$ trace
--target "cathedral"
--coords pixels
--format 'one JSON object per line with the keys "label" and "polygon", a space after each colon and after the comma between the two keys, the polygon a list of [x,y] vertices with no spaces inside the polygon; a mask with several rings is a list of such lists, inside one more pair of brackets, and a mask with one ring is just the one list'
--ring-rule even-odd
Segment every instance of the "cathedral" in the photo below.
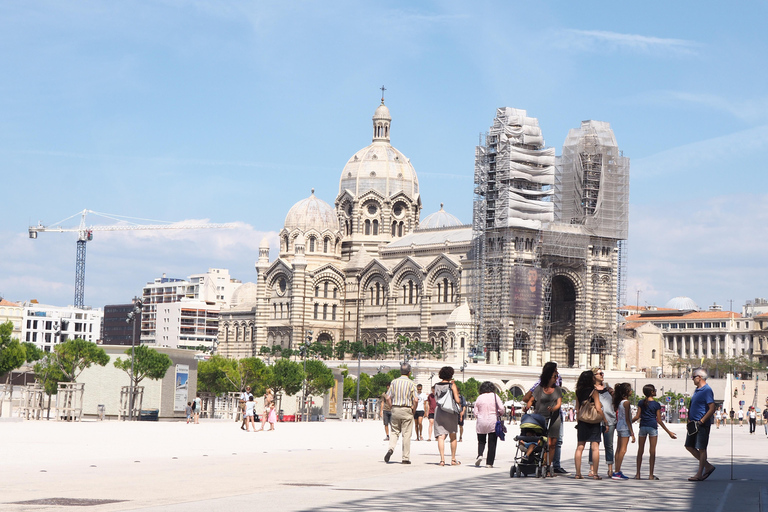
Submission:
{"label": "cathedral", "polygon": [[[567,138],[563,157],[555,158],[553,149],[544,148],[537,121],[518,109],[500,109],[483,146],[476,147],[474,221],[468,226],[443,209],[421,218],[422,204],[417,174],[409,159],[390,144],[392,118],[383,98],[372,118],[372,143],[351,156],[341,172],[338,193],[332,206],[313,194],[290,207],[279,235],[279,254],[273,259],[266,239],[260,244],[255,281],[244,284],[234,291],[229,310],[221,310],[217,352],[226,357],[242,358],[257,355],[263,345],[296,348],[307,340],[328,343],[359,340],[368,345],[395,341],[400,335],[433,345],[447,362],[459,363],[472,352],[490,364],[537,366],[551,358],[563,365],[580,366],[596,362],[612,368],[621,366],[615,309],[620,294],[621,240],[626,239],[626,222],[627,198],[615,192],[617,178],[628,189],[628,160],[619,154],[609,125],[589,120]],[[623,218],[615,223],[616,209]]]}

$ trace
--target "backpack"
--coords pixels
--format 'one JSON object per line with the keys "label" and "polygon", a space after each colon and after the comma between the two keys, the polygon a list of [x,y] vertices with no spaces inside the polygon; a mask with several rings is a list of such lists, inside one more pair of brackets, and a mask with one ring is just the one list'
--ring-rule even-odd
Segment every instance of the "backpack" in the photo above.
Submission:
{"label": "backpack", "polygon": [[192,411],[194,411],[196,410],[196,401],[193,400],[192,403],[192,407],[191,405]]}

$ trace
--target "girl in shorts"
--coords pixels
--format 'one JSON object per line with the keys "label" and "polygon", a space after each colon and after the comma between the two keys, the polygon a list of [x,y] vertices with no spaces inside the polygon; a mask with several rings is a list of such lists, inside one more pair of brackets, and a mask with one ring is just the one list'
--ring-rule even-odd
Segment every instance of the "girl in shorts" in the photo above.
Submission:
{"label": "girl in shorts", "polygon": [[640,479],[640,475],[646,437],[650,437],[649,446],[650,455],[649,460],[650,469],[649,480],[658,480],[654,473],[656,450],[656,446],[658,438],[658,426],[660,425],[668,434],[672,439],[676,439],[676,435],[667,428],[662,419],[661,414],[661,406],[654,398],[656,395],[656,389],[652,384],[648,384],[643,387],[643,392],[646,398],[638,403],[638,409],[636,414],[632,421],[640,420],[639,437],[637,457],[637,471],[634,479]]}
{"label": "girl in shorts", "polygon": [[629,398],[632,393],[631,383],[621,383],[616,385],[614,392],[613,403],[617,419],[616,430],[618,439],[618,443],[615,456],[615,471],[611,478],[615,480],[625,480],[630,479],[621,472],[622,462],[627,450],[629,439],[635,444],[635,437],[632,426],[630,405]]}

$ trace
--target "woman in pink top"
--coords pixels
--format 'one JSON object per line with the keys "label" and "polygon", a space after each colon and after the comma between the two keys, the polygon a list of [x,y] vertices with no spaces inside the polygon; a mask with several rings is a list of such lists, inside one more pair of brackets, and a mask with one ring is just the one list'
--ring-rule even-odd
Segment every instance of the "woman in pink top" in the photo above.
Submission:
{"label": "woman in pink top", "polygon": [[485,381],[480,386],[479,390],[480,394],[474,405],[474,413],[476,417],[476,427],[478,442],[478,454],[475,465],[479,467],[482,460],[487,438],[488,440],[488,452],[486,460],[487,467],[492,468],[495,458],[497,439],[495,431],[495,426],[498,419],[503,416],[505,411],[503,403],[496,393],[494,384],[489,381]]}

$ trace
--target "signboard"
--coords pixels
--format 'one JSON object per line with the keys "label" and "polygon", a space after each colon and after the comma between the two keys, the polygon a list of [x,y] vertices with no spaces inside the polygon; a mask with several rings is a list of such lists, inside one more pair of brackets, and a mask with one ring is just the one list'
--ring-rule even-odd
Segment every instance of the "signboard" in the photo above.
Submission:
{"label": "signboard", "polygon": [[188,396],[189,365],[176,364],[175,384],[174,407],[174,412],[181,412],[185,411],[189,395]]}
{"label": "signboard", "polygon": [[671,398],[670,396],[666,396],[666,402],[669,402],[667,403],[671,402]]}
{"label": "signboard", "polygon": [[541,272],[538,268],[522,266],[516,266],[512,268],[510,283],[510,313],[514,315],[535,315],[539,314],[541,307]]}
{"label": "signboard", "polygon": [[680,406],[683,406],[684,404],[684,400],[682,397],[679,401]]}

